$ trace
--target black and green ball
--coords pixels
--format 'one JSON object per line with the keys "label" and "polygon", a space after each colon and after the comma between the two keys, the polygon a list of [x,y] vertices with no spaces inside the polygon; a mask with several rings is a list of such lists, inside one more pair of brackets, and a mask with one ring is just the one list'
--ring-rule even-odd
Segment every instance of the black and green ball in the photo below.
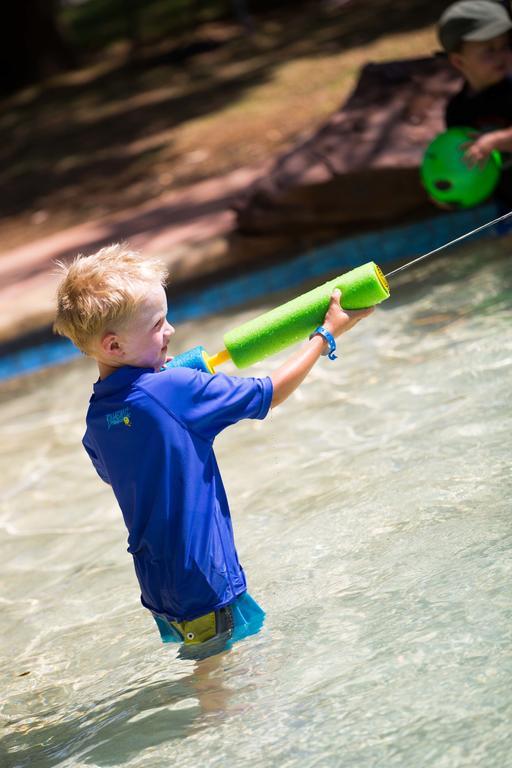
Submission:
{"label": "black and green ball", "polygon": [[502,162],[500,153],[496,151],[491,152],[484,165],[476,165],[470,168],[463,158],[466,149],[464,145],[475,140],[475,129],[463,127],[453,127],[438,135],[426,149],[420,170],[422,182],[430,197],[440,203],[460,208],[471,208],[485,201],[493,192],[500,178]]}

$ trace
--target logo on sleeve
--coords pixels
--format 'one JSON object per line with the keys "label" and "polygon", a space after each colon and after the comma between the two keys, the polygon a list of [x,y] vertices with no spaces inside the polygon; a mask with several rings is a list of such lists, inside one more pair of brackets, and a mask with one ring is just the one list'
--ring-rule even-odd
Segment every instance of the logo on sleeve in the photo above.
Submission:
{"label": "logo on sleeve", "polygon": [[131,427],[132,426],[131,417],[131,413],[129,408],[125,408],[106,415],[107,426],[110,431],[110,427],[116,426],[122,424],[126,426]]}

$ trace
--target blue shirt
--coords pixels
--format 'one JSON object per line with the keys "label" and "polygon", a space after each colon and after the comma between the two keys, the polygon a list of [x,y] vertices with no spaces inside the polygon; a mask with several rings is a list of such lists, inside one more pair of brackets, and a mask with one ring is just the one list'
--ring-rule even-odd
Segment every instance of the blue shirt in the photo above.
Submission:
{"label": "blue shirt", "polygon": [[273,392],[271,379],[229,377],[223,374],[212,375],[187,368],[170,368],[157,373],[152,370],[125,366],[95,384],[87,415],[87,427],[83,443],[100,477],[112,486],[128,529],[128,550],[132,555],[141,590],[141,602],[151,611],[176,621],[191,620],[231,602],[246,590],[245,576],[236,554],[228,502],[213,450],[214,437],[224,428],[244,418],[264,419],[269,410]]}

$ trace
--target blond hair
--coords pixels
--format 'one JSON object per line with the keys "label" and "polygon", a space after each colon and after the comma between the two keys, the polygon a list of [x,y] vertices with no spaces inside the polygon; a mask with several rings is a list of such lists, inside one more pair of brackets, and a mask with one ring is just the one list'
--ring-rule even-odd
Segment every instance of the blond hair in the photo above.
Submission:
{"label": "blond hair", "polygon": [[62,278],[57,290],[57,312],[53,328],[56,333],[68,337],[83,353],[90,354],[92,341],[98,338],[113,325],[127,320],[141,304],[150,289],[156,285],[165,285],[168,270],[162,260],[155,258],[142,258],[139,253],[129,250],[125,244],[113,244],[89,256],[78,255],[69,265],[57,262]]}

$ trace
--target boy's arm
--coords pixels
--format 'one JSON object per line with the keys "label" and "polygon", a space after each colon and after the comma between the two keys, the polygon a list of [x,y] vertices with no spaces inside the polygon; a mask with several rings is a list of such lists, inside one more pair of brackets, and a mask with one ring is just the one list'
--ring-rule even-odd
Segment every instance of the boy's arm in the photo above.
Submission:
{"label": "boy's arm", "polygon": [[512,152],[512,127],[504,129],[488,132],[481,135],[468,145],[465,154],[465,158],[470,166],[486,160],[490,153],[494,150]]}
{"label": "boy's arm", "polygon": [[[298,352],[293,355],[279,368],[271,376],[273,387],[273,394],[271,407],[275,407],[285,401],[289,396],[304,380],[326,348],[326,342],[321,336],[316,335],[305,343]],[[354,311],[343,310],[340,305],[340,291],[335,289],[332,294],[323,325],[335,338],[349,330],[362,319],[372,313],[373,308]]]}
{"label": "boy's arm", "polygon": [[107,474],[106,470],[101,461],[96,451],[93,446],[90,438],[87,431],[83,438],[82,443],[86,451],[89,456],[96,471],[100,478],[106,483],[110,485],[111,484]]}

